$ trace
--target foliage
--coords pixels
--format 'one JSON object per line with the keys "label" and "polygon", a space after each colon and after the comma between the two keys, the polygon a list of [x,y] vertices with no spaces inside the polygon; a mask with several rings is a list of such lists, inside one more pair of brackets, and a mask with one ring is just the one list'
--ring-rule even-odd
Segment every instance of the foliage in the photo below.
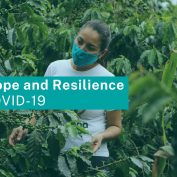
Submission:
{"label": "foliage", "polygon": [[[105,63],[108,69],[116,75],[129,76],[130,94],[130,109],[123,116],[123,131],[119,138],[109,143],[111,158],[110,163],[95,169],[91,167],[89,158],[91,157],[90,144],[85,144],[81,147],[74,147],[65,153],[61,152],[67,136],[77,136],[83,133],[87,133],[83,128],[76,126],[76,122],[79,121],[77,114],[72,111],[65,110],[57,111],[0,111],[0,176],[5,177],[27,177],[80,176],[96,176],[145,177],[151,176],[152,170],[152,163],[158,162],[162,162],[160,166],[154,165],[156,174],[165,177],[175,177],[177,173],[174,168],[177,164],[177,137],[176,127],[177,125],[177,90],[177,79],[176,66],[177,56],[175,51],[177,47],[177,7],[172,5],[169,1],[161,0],[113,0],[109,1],[103,0],[81,0],[42,0],[0,0],[0,75],[8,76],[43,75],[49,63],[55,60],[71,57],[71,49],[73,40],[79,28],[83,24],[88,20],[93,19],[100,19],[106,22],[110,26],[112,33],[112,40],[109,48],[109,52],[105,59]],[[28,136],[22,141],[18,142],[16,146],[12,147],[8,144],[7,139],[11,130],[20,125],[29,130]],[[34,114],[38,123],[34,126],[26,125],[23,121],[27,118],[31,118]],[[168,155],[173,151],[165,148],[172,146],[175,151],[175,158],[170,159],[163,156],[165,151]],[[162,2],[168,2],[165,8]],[[153,162],[154,154],[157,161]],[[106,169],[109,168],[110,172]]]}

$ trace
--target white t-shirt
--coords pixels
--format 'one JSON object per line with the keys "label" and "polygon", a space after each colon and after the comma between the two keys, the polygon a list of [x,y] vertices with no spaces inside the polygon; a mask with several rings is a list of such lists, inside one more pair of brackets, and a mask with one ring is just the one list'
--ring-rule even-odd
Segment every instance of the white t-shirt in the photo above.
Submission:
{"label": "white t-shirt", "polygon": [[[51,63],[50,64],[47,69],[44,76],[111,76],[113,77],[114,75],[101,65],[99,64],[92,68],[86,71],[78,71],[73,68],[71,64],[72,60],[73,59],[67,59],[63,60],[58,60]],[[106,130],[106,122],[105,118],[106,118],[105,110],[85,110],[80,116],[80,118],[82,122],[81,126],[82,126],[92,134],[92,137],[93,136]],[[82,137],[78,137],[74,139],[72,137],[67,139],[66,142],[65,146],[63,150],[64,151],[74,146],[79,146],[86,142],[91,141],[91,136],[89,135],[83,135]],[[106,142],[102,142],[102,144],[98,150],[92,155],[95,156],[102,156],[107,157],[109,156],[109,152],[107,148],[107,144]]]}

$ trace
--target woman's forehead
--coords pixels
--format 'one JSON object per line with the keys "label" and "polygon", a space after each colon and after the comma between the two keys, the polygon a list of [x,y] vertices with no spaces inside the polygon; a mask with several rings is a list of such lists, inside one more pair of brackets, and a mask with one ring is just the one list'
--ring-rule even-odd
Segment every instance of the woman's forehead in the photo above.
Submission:
{"label": "woman's forehead", "polygon": [[90,43],[95,45],[99,47],[100,46],[100,42],[101,42],[99,33],[93,29],[89,27],[88,27],[81,29],[78,34],[78,36],[81,36],[84,40],[86,43]]}

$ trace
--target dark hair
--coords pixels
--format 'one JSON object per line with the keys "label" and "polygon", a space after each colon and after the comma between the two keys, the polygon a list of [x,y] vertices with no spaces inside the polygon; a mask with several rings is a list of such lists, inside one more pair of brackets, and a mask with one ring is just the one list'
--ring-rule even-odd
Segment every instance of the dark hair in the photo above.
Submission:
{"label": "dark hair", "polygon": [[108,48],[109,45],[111,40],[111,33],[109,27],[103,22],[99,20],[93,20],[89,21],[83,25],[80,29],[81,30],[87,27],[89,27],[96,31],[97,31],[100,36],[101,40],[101,45],[100,50],[102,51],[107,48]]}

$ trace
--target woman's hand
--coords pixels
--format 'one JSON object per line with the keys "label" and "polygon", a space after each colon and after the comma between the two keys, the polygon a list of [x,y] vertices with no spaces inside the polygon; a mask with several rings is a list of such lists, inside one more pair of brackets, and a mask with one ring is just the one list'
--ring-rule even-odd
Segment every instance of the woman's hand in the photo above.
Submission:
{"label": "woman's hand", "polygon": [[28,131],[27,129],[23,129],[23,127],[21,126],[18,127],[13,129],[13,130],[9,137],[9,144],[13,146],[14,146],[16,142],[21,140],[24,136],[27,136],[25,135],[29,132]]}
{"label": "woman's hand", "polygon": [[93,152],[96,152],[99,148],[100,147],[103,140],[107,140],[112,139],[118,136],[121,132],[122,124],[121,111],[117,110],[113,111],[111,111],[107,112],[107,129],[105,131],[94,136],[93,136],[91,141],[93,148]]}
{"label": "woman's hand", "polygon": [[[9,137],[9,144],[13,146],[14,146],[16,142],[21,140],[21,139],[27,135],[28,131],[28,129],[23,129],[23,127],[21,126],[18,127],[13,129],[12,132]],[[28,119],[25,120],[25,123],[28,124],[35,125],[36,123],[36,119],[33,113],[31,120],[30,118],[30,120]]]}
{"label": "woman's hand", "polygon": [[101,145],[103,139],[103,135],[102,134],[98,134],[94,136],[93,136],[91,141],[93,148],[93,153],[97,151]]}

